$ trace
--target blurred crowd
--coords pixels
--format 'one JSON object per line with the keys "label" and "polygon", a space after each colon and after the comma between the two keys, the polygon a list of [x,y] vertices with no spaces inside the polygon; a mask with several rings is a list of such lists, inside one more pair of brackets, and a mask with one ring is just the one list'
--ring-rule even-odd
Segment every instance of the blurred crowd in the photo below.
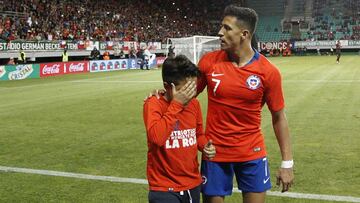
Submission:
{"label": "blurred crowd", "polygon": [[[315,20],[315,24],[311,27],[306,40],[332,40],[336,39],[355,40],[360,40],[360,0],[315,0],[313,6],[313,16]],[[341,36],[340,38],[337,36]]]}
{"label": "blurred crowd", "polygon": [[22,0],[12,1],[0,0],[0,39],[6,41],[19,39],[30,40],[80,40],[91,39],[103,41],[110,40],[139,41],[139,42],[162,41],[169,37],[183,37],[197,35],[216,35],[219,23],[211,19],[218,19],[222,12],[225,6],[224,1],[208,0],[206,4],[200,0],[174,0],[170,1],[166,0],[146,0],[142,1],[130,0],[125,1],[111,0],[98,1],[94,0]]}
{"label": "blurred crowd", "polygon": [[[141,1],[135,0],[120,1],[116,0],[106,0],[102,1],[90,0],[23,0],[11,1],[0,0],[0,41],[23,40],[88,40],[111,41],[165,42],[167,38],[176,37],[184,37],[196,35],[216,35],[219,27],[219,20],[224,8],[232,0],[207,0],[205,4],[203,0],[145,0]],[[313,16],[315,23],[311,24],[310,29],[303,40],[330,40],[337,39],[360,40],[360,0],[313,0]],[[307,23],[302,23],[300,28],[309,26]],[[281,32],[280,28],[275,27],[274,32]],[[289,30],[291,26],[287,28],[284,22],[284,30]],[[268,26],[267,31],[273,30]]]}

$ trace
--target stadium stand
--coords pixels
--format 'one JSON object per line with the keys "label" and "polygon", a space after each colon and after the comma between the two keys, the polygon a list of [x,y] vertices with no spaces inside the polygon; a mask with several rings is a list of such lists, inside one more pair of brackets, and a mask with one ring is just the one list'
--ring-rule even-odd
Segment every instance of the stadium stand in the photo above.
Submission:
{"label": "stadium stand", "polygon": [[[102,41],[115,40],[147,42],[156,41],[165,42],[166,38],[183,37],[198,35],[216,35],[219,27],[219,18],[225,6],[235,1],[227,0],[222,1],[214,0],[208,0],[206,4],[200,0],[175,0],[171,1],[157,0],[138,1],[134,0],[123,1],[111,0],[104,1],[86,0],[73,1],[69,0],[58,1],[44,0],[26,0],[10,1],[0,0],[0,40],[8,41],[17,39],[30,40],[81,40],[90,39]],[[262,0],[245,0],[245,5],[255,9],[259,15],[259,21],[257,29],[257,34],[260,41],[307,40],[360,39],[360,21],[359,14],[360,0],[278,0],[274,1]]]}
{"label": "stadium stand", "polygon": [[259,0],[257,1],[247,1],[248,7],[252,8],[258,12],[259,16],[259,20],[256,32],[258,36],[261,41],[273,41],[288,40],[291,36],[289,32],[282,32],[281,21],[284,17],[284,11],[287,5],[285,0],[273,1]]}
{"label": "stadium stand", "polygon": [[195,35],[213,35],[218,26],[208,20],[207,16],[220,16],[223,9],[215,0],[210,0],[208,4],[203,4],[201,0],[189,1],[182,0],[166,1],[157,0],[141,1],[132,0],[124,1],[109,0],[105,1],[84,0],[74,1],[67,0],[63,1],[39,0],[20,0],[18,1],[2,1],[0,8],[0,33],[3,40],[25,39],[26,40],[75,40],[79,39],[83,40],[87,38],[99,40],[119,39],[133,41],[162,41],[169,37],[183,37]]}
{"label": "stadium stand", "polygon": [[249,7],[254,8],[259,14],[259,21],[257,29],[257,34],[261,42],[262,41],[304,40],[305,41],[342,39],[355,40],[359,39],[360,26],[358,25],[360,22],[360,13],[359,9],[360,5],[360,0],[346,0],[342,1],[338,0],[284,0],[274,1],[258,0],[256,1],[246,1]]}
{"label": "stadium stand", "polygon": [[[359,39],[360,35],[356,31],[358,28],[358,24],[360,23],[359,12],[360,1],[356,0],[346,0],[342,1],[336,0],[314,0],[314,10],[313,15],[315,22],[311,27],[309,32],[303,34],[303,40],[327,40],[340,39],[355,40]],[[322,5],[329,5],[325,6]]]}

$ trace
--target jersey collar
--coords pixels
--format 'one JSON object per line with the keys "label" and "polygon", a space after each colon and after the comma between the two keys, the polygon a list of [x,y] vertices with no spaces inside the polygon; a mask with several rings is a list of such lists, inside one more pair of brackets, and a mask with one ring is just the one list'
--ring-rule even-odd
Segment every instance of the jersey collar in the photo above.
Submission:
{"label": "jersey collar", "polygon": [[258,51],[254,49],[253,49],[255,53],[251,60],[245,65],[245,66],[249,65],[254,62],[260,58],[260,55]]}

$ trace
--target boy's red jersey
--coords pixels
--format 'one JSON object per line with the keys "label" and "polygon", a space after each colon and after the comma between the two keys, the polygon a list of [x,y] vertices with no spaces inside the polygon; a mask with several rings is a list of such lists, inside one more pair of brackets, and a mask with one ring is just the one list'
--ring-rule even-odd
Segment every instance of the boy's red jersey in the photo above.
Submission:
{"label": "boy's red jersey", "polygon": [[202,180],[199,170],[199,166],[197,158],[198,149],[202,151],[207,141],[203,132],[202,121],[202,114],[198,100],[193,99],[185,106],[175,101],[168,102],[162,97],[159,99],[152,97],[145,102],[143,112],[144,122],[146,127],[148,148],[147,159],[147,175],[150,190],[161,191],[174,191],[176,192],[191,189],[201,184]]}

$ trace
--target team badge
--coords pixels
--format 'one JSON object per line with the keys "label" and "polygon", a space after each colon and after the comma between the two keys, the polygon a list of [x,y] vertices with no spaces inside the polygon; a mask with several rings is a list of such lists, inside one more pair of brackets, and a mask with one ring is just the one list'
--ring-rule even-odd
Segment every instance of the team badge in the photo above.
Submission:
{"label": "team badge", "polygon": [[251,90],[256,90],[259,86],[260,88],[261,81],[259,77],[255,75],[252,75],[248,77],[246,81],[248,88],[253,89]]}

